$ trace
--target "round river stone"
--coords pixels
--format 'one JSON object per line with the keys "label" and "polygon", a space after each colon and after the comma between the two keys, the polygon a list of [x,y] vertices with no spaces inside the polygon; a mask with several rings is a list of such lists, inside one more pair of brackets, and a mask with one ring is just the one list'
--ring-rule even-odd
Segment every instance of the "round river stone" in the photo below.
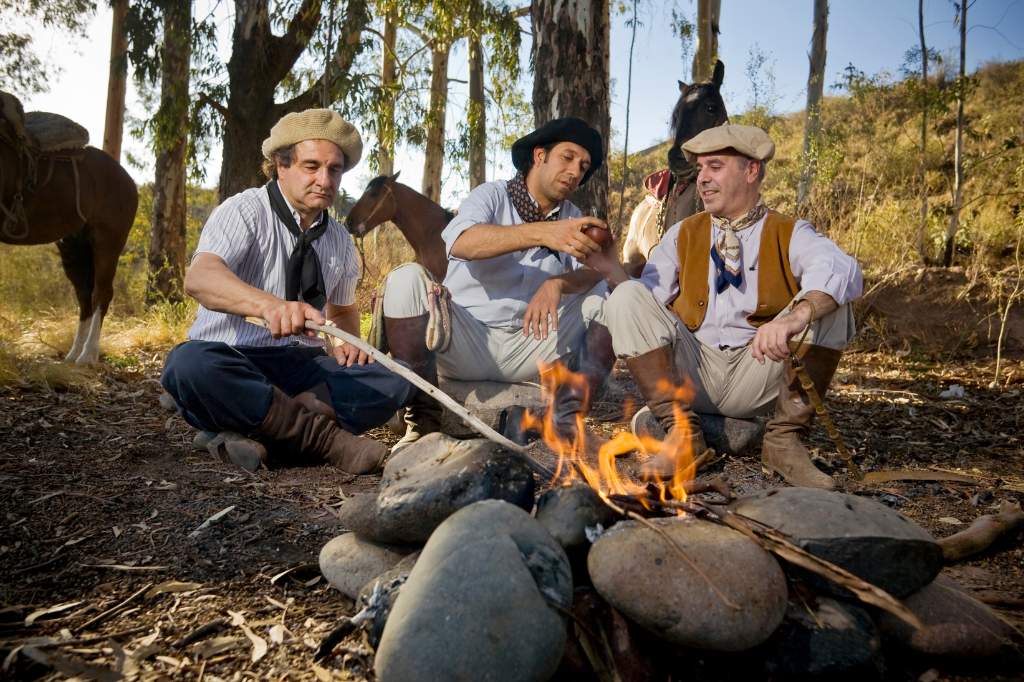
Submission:
{"label": "round river stone", "polygon": [[375,665],[378,678],[390,682],[448,682],[452,680],[487,680],[495,682],[541,682],[550,678],[558,666],[565,647],[566,630],[562,615],[547,603],[554,602],[567,611],[572,605],[572,578],[565,552],[534,518],[520,508],[501,500],[480,501],[454,513],[434,531],[394,602],[377,651]]}
{"label": "round river stone", "polygon": [[588,568],[595,587],[606,600],[628,618],[661,637],[684,646],[725,651],[741,651],[764,642],[782,621],[787,605],[787,582],[778,562],[755,542],[729,528],[690,517],[667,519],[654,519],[650,522],[664,530],[713,583],[739,610],[731,609],[659,533],[635,521],[619,522],[593,544],[588,556]]}

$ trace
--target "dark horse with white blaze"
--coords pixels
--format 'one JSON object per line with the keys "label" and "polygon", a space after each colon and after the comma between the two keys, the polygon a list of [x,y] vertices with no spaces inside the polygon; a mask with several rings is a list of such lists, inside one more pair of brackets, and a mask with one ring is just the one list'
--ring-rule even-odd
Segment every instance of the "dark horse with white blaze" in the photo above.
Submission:
{"label": "dark horse with white blaze", "polygon": [[138,192],[135,183],[122,166],[104,151],[86,146],[87,132],[67,120],[85,136],[79,143],[54,149],[34,134],[33,120],[67,121],[53,115],[31,113],[26,117],[17,98],[0,91],[0,242],[15,245],[36,245],[57,242],[64,270],[74,287],[80,308],[80,321],[72,348],[66,359],[95,365],[99,358],[99,340],[103,320],[113,296],[113,282],[119,258],[133,224],[138,203]]}
{"label": "dark horse with white blaze", "polygon": [[439,283],[444,281],[448,264],[446,249],[440,233],[455,216],[450,212],[407,185],[395,182],[400,172],[390,176],[382,175],[370,181],[363,194],[349,212],[346,219],[346,226],[349,232],[358,237],[363,237],[383,222],[391,221],[398,227],[415,252],[417,262],[424,266]]}
{"label": "dark horse with white blaze", "polygon": [[623,250],[624,267],[630,276],[640,276],[650,252],[657,244],[668,227],[698,212],[698,197],[695,184],[696,170],[685,158],[680,146],[704,130],[727,123],[728,115],[720,91],[724,76],[724,63],[717,61],[710,82],[689,84],[679,81],[680,96],[673,110],[671,121],[673,143],[668,152],[668,168],[645,178],[646,197],[633,212]]}

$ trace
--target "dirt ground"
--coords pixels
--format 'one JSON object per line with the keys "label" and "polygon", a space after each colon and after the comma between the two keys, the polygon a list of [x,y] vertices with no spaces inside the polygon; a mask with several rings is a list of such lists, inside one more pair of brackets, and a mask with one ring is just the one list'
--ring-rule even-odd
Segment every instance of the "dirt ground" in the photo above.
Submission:
{"label": "dirt ground", "polygon": [[[380,477],[353,477],[326,467],[248,473],[191,449],[192,431],[176,413],[159,408],[159,357],[151,365],[118,370],[106,364],[96,372],[102,388],[84,393],[51,393],[27,387],[0,390],[0,676],[21,679],[117,679],[116,670],[130,678],[217,681],[373,679],[373,652],[359,635],[344,641],[332,658],[314,664],[314,651],[343,614],[353,614],[353,602],[328,586],[315,566],[320,548],[342,530],[335,514],[348,495],[375,490]],[[864,487],[848,477],[823,427],[816,425],[810,443],[821,467],[836,474],[843,491],[868,496],[900,510],[939,537],[954,533],[1002,502],[1024,499],[1024,444],[1022,438],[1024,360],[1009,359],[998,388],[988,389],[994,360],[947,351],[894,350],[868,329],[844,358],[827,403],[840,430],[864,470],[898,468],[932,469],[970,475],[977,484],[895,483]],[[984,553],[944,570],[983,598],[1009,604],[1024,597],[1024,536],[1004,537]],[[1011,655],[982,667],[954,668],[935,661],[889,662],[888,680],[915,680],[932,667],[945,679],[1022,679],[1024,659]],[[718,463],[707,475],[728,474],[741,494],[768,487],[755,456]],[[598,404],[593,426],[608,435],[628,426],[618,405]],[[188,643],[181,638],[211,622],[213,634]],[[1024,626],[1023,612],[1007,607],[998,612],[1015,625]],[[389,443],[396,439],[384,428],[370,434]],[[939,397],[956,384],[964,390],[949,397]],[[636,392],[627,376],[625,390]]]}

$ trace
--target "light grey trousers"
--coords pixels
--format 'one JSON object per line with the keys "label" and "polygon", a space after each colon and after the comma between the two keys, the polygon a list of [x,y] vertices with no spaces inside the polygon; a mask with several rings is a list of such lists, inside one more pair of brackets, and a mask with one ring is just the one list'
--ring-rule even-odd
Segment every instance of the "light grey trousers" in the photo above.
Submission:
{"label": "light grey trousers", "polygon": [[[622,358],[632,357],[672,344],[677,370],[692,382],[696,394],[691,407],[696,412],[722,415],[735,418],[747,418],[767,413],[774,407],[786,363],[766,359],[763,366],[753,358],[749,347],[722,350],[702,344],[685,326],[676,314],[658,301],[652,292],[639,282],[631,281],[619,285],[610,295],[605,305],[604,316],[611,335],[616,356]],[[813,322],[804,342],[843,351],[856,332],[851,305],[847,304]]]}
{"label": "light grey trousers", "polygon": [[[545,339],[524,336],[522,327],[490,327],[473,318],[465,309],[453,302],[451,342],[446,352],[437,354],[438,374],[457,380],[476,381],[520,382],[537,379],[539,375],[538,362],[548,364],[575,352],[582,343],[588,326],[593,321],[603,322],[603,309],[608,292],[608,286],[603,281],[582,295],[564,296],[558,310],[558,329]],[[397,318],[418,316],[429,312],[423,267],[411,262],[400,267],[388,274],[383,304],[384,316]]]}

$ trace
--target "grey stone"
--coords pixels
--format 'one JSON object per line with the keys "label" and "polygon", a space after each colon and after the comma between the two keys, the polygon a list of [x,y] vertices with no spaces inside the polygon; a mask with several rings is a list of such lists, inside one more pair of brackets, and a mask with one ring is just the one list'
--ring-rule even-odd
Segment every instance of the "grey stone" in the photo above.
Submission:
{"label": "grey stone", "polygon": [[998,654],[1011,640],[1012,629],[986,606],[975,598],[970,591],[948,576],[940,574],[933,582],[904,600],[904,604],[929,628],[922,632],[885,611],[879,615],[878,624],[884,639],[902,646],[916,653],[958,659],[984,658]]}
{"label": "grey stone", "polygon": [[[439,388],[493,429],[499,429],[502,419],[502,413],[514,406],[522,406],[536,414],[544,410],[545,402],[539,382],[510,383],[486,381],[460,381],[439,376]],[[462,437],[476,435],[475,431],[449,410],[445,410],[441,419],[441,427],[443,432],[449,435]]]}
{"label": "grey stone", "polygon": [[427,541],[434,529],[454,512],[477,501],[488,499],[501,499],[530,511],[534,503],[534,478],[527,464],[518,456],[493,442],[481,439],[461,441],[436,432],[401,450],[390,459],[384,470],[379,493],[375,496],[356,497],[342,505],[339,514],[343,526],[378,542],[422,544]]}
{"label": "grey stone", "polygon": [[[868,498],[809,488],[784,488],[764,492],[735,502],[730,506],[736,512],[777,529],[791,537],[795,543],[808,552],[840,567],[899,598],[909,595],[932,581],[942,567],[943,557],[941,548],[926,530],[902,514]],[[827,579],[805,570],[792,567],[793,572],[805,580],[814,590],[846,598],[853,597],[850,592]]]}
{"label": "grey stone", "polygon": [[161,408],[167,411],[172,411],[177,412],[178,408],[177,404],[173,397],[168,392],[164,392],[159,395],[158,402]]}
{"label": "grey stone", "polygon": [[[746,419],[739,419],[709,414],[698,414],[701,421],[701,428],[708,446],[714,449],[717,454],[745,455],[762,444],[765,433],[768,417],[757,417]],[[650,412],[649,408],[644,407],[633,417],[633,427],[634,433],[644,432],[662,441],[666,434],[658,421]]]}
{"label": "grey stone", "polygon": [[781,622],[787,606],[787,585],[784,573],[774,558],[753,541],[734,530],[692,517],[651,520],[676,542],[692,561],[739,610],[728,607],[700,575],[684,561],[662,535],[635,521],[619,522],[594,543],[588,555],[589,573],[595,587],[604,599],[630,619],[664,639],[690,647],[723,651],[742,651],[764,642]]}
{"label": "grey stone", "polygon": [[756,417],[748,419],[740,419],[725,417],[720,415],[700,414],[701,426],[707,445],[715,450],[717,454],[730,454],[738,456],[745,455],[761,445],[765,434],[768,417]]}
{"label": "grey stone", "polygon": [[357,612],[368,606],[377,584],[381,584],[381,601],[366,633],[369,644],[376,649],[379,643],[388,617],[396,599],[420,555],[420,550],[406,556],[391,569],[369,580],[360,592],[356,601],[356,608]]}
{"label": "grey stone", "polygon": [[884,669],[881,637],[869,614],[863,609],[822,596],[814,606],[799,600],[791,602],[784,621],[764,646],[766,672],[773,677],[791,678],[796,677],[824,676],[829,680],[880,680]]}
{"label": "grey stone", "polygon": [[592,487],[580,484],[573,484],[548,490],[538,499],[536,517],[547,530],[564,549],[590,545],[586,532],[586,528],[595,528],[600,524],[603,529],[610,527],[616,521],[616,515]]}
{"label": "grey stone", "polygon": [[572,580],[565,552],[531,515],[504,501],[486,500],[457,511],[435,530],[395,601],[377,651],[375,666],[378,678],[387,682],[448,682],[452,680],[488,680],[496,682],[539,682],[549,679],[557,667],[565,646],[565,622],[549,601],[569,610],[572,598]]}
{"label": "grey stone", "polygon": [[348,597],[355,599],[367,582],[392,568],[414,549],[413,548],[382,544],[359,536],[354,533],[346,533],[331,540],[322,548],[319,558],[320,570],[329,583]]}

